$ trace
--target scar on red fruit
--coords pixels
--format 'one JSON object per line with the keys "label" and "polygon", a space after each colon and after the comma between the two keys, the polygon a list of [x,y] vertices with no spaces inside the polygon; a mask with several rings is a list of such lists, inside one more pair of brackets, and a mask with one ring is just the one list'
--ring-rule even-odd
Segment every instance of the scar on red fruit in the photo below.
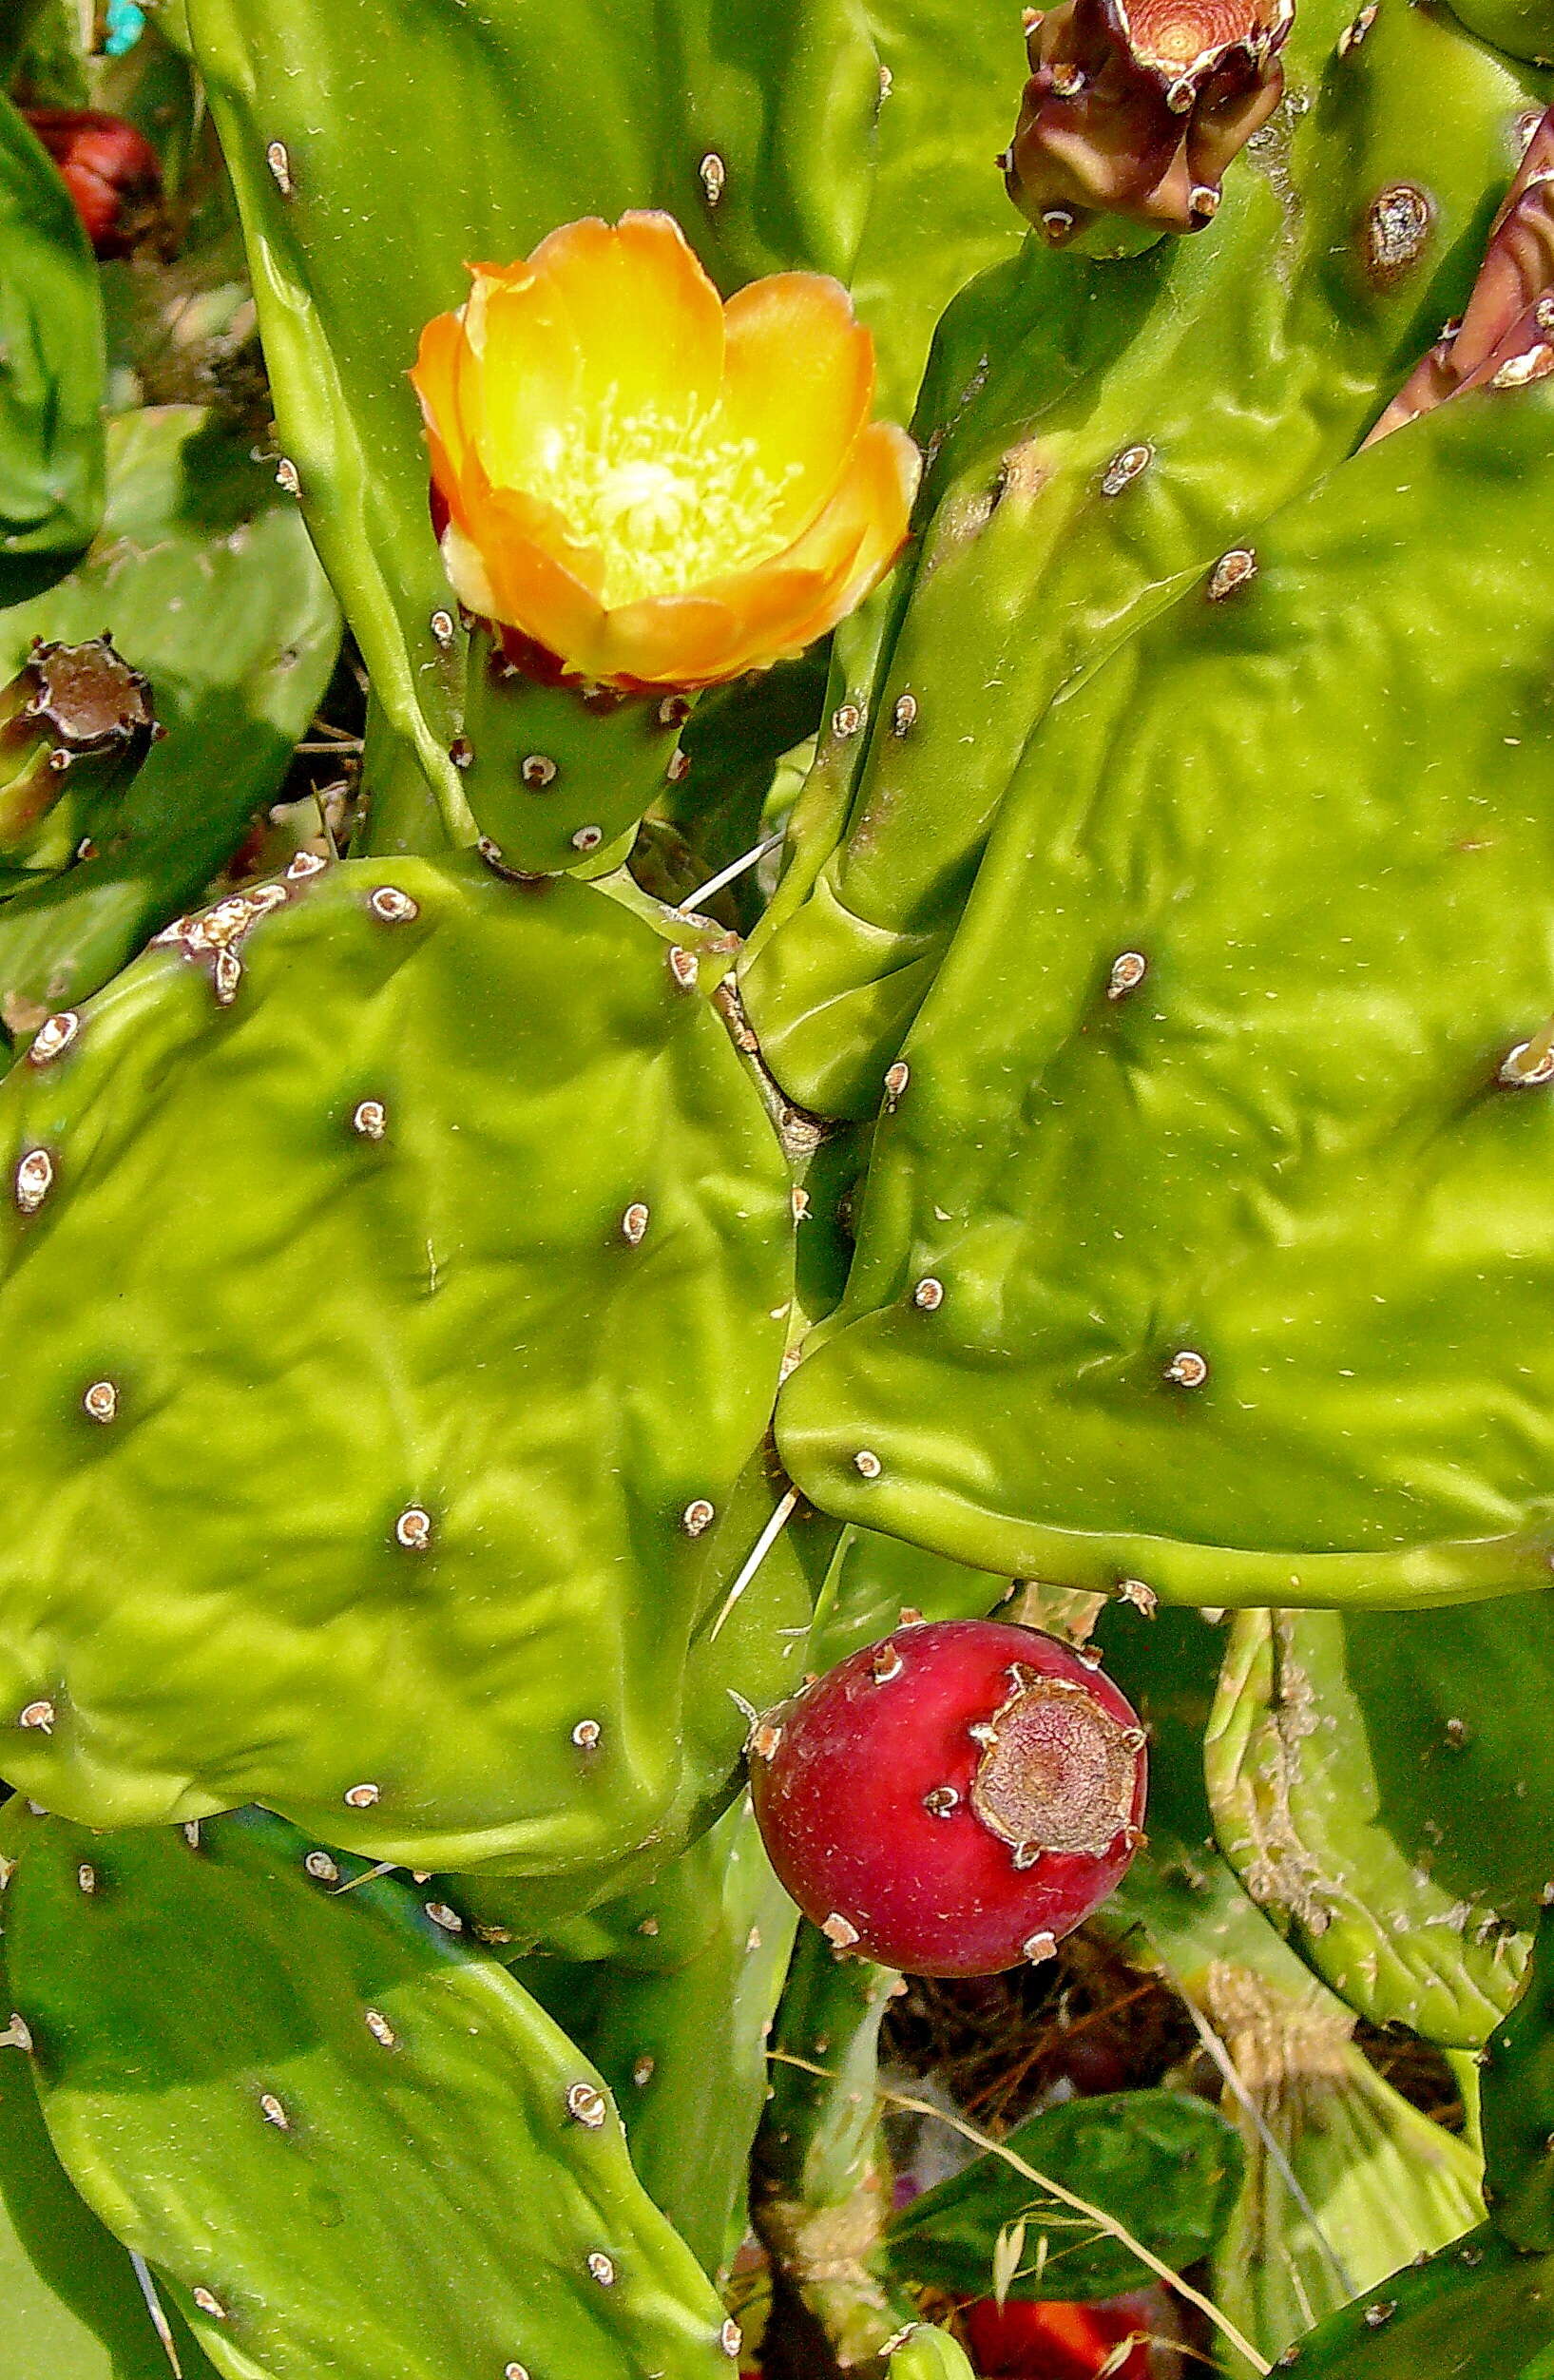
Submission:
{"label": "scar on red fruit", "polygon": [[1124,1729],[1078,1681],[1045,1676],[1022,1662],[1009,1670],[1014,1690],[986,1728],[972,1731],[985,1745],[972,1785],[970,1806],[983,1824],[1016,1848],[1016,1864],[1029,1864],[1044,1850],[1103,1854],[1129,1822],[1142,1731]]}

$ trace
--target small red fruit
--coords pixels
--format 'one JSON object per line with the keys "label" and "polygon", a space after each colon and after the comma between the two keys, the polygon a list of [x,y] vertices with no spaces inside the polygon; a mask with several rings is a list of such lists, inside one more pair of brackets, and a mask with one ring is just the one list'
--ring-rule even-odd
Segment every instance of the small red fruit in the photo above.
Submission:
{"label": "small red fruit", "polygon": [[943,1976],[991,1973],[1044,1957],[1115,1888],[1138,1847],[1145,1796],[1144,1734],[1129,1703],[1087,1657],[1044,1633],[990,1620],[906,1624],[762,1717],[749,1740],[753,1801],[767,1852],[785,1889],[835,1946],[910,1972]]}
{"label": "small red fruit", "polygon": [[32,129],[60,170],[97,258],[105,259],[127,256],[155,221],[162,191],[161,166],[155,149],[127,121],[102,111],[37,107],[25,111]]}
{"label": "small red fruit", "polygon": [[[973,2362],[982,2380],[1093,2380],[1104,2370],[1108,2380],[1151,2380],[1151,2354],[1146,2341],[1153,2328],[1149,2299],[1136,2296],[1096,2305],[1008,2299],[1001,2308],[992,2298],[976,2301],[963,2310],[963,2319]],[[1120,2366],[1110,2360],[1126,2339],[1137,2341]]]}

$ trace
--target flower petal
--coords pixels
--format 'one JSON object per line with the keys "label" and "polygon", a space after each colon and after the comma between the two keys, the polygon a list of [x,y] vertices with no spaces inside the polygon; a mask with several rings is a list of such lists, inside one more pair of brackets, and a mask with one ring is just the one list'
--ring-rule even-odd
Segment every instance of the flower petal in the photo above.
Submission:
{"label": "flower petal", "polygon": [[432,461],[432,477],[451,508],[463,472],[469,443],[459,398],[459,377],[467,340],[460,315],[449,312],[431,320],[422,332],[416,361],[409,375],[421,406]]}
{"label": "flower petal", "polygon": [[922,461],[913,441],[895,426],[882,423],[871,426],[858,440],[842,483],[817,521],[785,552],[738,583],[707,588],[736,610],[745,633],[725,659],[721,674],[730,676],[800,652],[854,609],[894,562],[905,541]]}
{"label": "flower petal", "polygon": [[523,492],[479,485],[477,469],[466,485],[479,543],[477,547],[469,519],[453,518],[443,537],[444,564],[460,601],[481,616],[516,628],[580,676],[600,676],[599,650],[606,616],[598,593],[604,567],[600,555],[570,539],[559,515]]}
{"label": "flower petal", "polygon": [[732,434],[754,439],[768,470],[777,476],[790,464],[799,465],[778,516],[786,532],[796,536],[815,520],[837,485],[873,400],[874,360],[872,336],[854,317],[849,297],[839,282],[819,275],[789,272],[754,281],[730,299],[724,311],[726,340],[721,409]]}
{"label": "flower petal", "polygon": [[612,683],[629,687],[671,686],[681,688],[719,681],[723,676],[737,673],[722,669],[721,658],[739,645],[741,625],[739,616],[719,601],[700,592],[684,596],[647,598],[607,613],[594,674]]}
{"label": "flower petal", "polygon": [[537,286],[566,325],[580,360],[580,393],[590,407],[613,397],[624,414],[653,409],[675,417],[715,401],[721,375],[724,341],[723,312],[717,291],[673,218],[662,212],[627,212],[615,226],[591,218],[563,227],[543,240],[528,259]]}

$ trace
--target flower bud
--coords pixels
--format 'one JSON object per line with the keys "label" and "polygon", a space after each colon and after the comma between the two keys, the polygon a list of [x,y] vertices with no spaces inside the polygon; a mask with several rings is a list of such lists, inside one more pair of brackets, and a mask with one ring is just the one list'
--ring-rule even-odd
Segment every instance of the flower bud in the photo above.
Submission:
{"label": "flower bud", "polygon": [[1007,164],[1007,184],[1016,204],[1054,245],[1064,244],[1099,213],[1111,211],[1177,234],[1201,229],[1218,209],[1224,170],[1274,111],[1283,89],[1277,57],[1294,17],[1293,0],[1062,0],[1062,6],[1026,14],[1030,75]]}
{"label": "flower bud", "polygon": [[106,636],[76,646],[37,642],[17,676],[0,693],[0,896],[30,878],[62,870],[80,854],[83,841],[102,839],[106,816],[140,765],[156,731],[147,681],[125,663]]}

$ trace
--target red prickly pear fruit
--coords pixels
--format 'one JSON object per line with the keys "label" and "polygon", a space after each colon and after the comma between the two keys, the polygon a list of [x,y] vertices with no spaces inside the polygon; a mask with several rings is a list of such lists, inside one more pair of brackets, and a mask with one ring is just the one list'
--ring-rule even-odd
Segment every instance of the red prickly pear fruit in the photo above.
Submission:
{"label": "red prickly pear fruit", "polygon": [[[1093,2380],[1104,2370],[1108,2380],[1150,2380],[1152,2362],[1146,2336],[1155,2329],[1149,2299],[1136,2296],[1101,2305],[1008,2300],[1001,2307],[990,2297],[966,2306],[962,2316],[972,2359],[983,2380]],[[1110,2360],[1129,2337],[1138,2340],[1120,2366]]]}
{"label": "red prickly pear fruit", "polygon": [[156,220],[162,193],[162,174],[157,153],[140,132],[125,120],[103,111],[37,107],[25,111],[30,126],[61,172],[98,259],[128,256]]}
{"label": "red prickly pear fruit", "polygon": [[1145,1796],[1144,1732],[1129,1703],[1088,1656],[1025,1625],[987,1621],[905,1624],[764,1715],[751,1732],[750,1763],[754,1807],[768,1854],[785,1889],[835,1947],[909,1972],[944,1976],[992,1973],[1045,1957],[1108,1895],[1138,1847]]}

